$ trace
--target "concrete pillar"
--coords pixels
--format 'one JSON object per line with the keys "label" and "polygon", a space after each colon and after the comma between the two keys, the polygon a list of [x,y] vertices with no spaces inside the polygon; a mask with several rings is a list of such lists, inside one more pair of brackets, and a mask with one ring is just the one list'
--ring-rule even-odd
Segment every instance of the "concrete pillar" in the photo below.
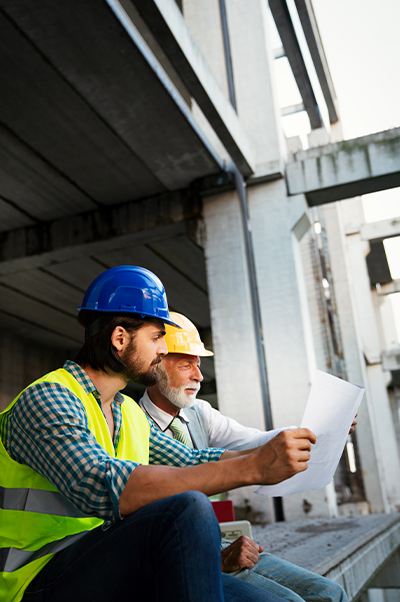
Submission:
{"label": "concrete pillar", "polygon": [[[205,240],[204,245],[209,293],[219,410],[223,413],[236,419],[242,424],[261,429],[265,428],[253,322],[252,317],[248,275],[243,242],[242,227],[239,200],[235,191],[204,199]],[[272,519],[270,499],[253,493],[256,487],[239,489],[230,493],[236,509],[236,518],[246,518],[255,522],[270,522]]]}
{"label": "concrete pillar", "polygon": [[283,173],[283,161],[286,154],[286,147],[283,132],[275,82],[273,62],[272,47],[269,37],[269,29],[267,19],[267,3],[262,0],[253,0],[250,11],[248,3],[235,0],[225,0],[230,39],[231,51],[237,108],[239,119],[254,147],[256,155],[256,170],[258,174],[279,172]]}
{"label": "concrete pillar", "polygon": [[381,366],[380,359],[381,352],[379,334],[370,288],[365,256],[369,245],[361,240],[359,232],[363,218],[359,200],[352,200],[326,206],[321,208],[321,214],[327,234],[333,276],[348,379],[352,382],[366,388],[364,399],[360,407],[356,432],[361,461],[365,491],[372,512],[388,512],[396,509],[400,501],[400,466],[397,442],[391,414],[385,379]]}
{"label": "concrete pillar", "polygon": [[328,366],[327,361],[329,357],[329,351],[326,336],[326,328],[325,324],[326,316],[323,311],[321,303],[321,285],[317,283],[318,272],[316,268],[316,259],[315,255],[318,250],[318,244],[312,232],[313,224],[309,231],[305,234],[300,242],[302,263],[303,266],[311,324],[312,334],[317,366],[317,370],[328,371]]}
{"label": "concrete pillar", "polygon": [[183,0],[182,5],[185,20],[214,77],[228,100],[229,98],[223,40],[220,16],[219,0],[202,0],[201,5],[195,0]]}
{"label": "concrete pillar", "polygon": [[[300,424],[304,412],[316,366],[316,360],[303,264],[301,256],[300,241],[310,225],[307,215],[308,209],[304,196],[288,197],[284,180],[278,180],[249,187],[248,192],[264,339],[268,378],[274,426],[278,427]],[[284,498],[285,517],[288,521],[304,517],[336,515],[336,505],[330,488]]]}
{"label": "concrete pillar", "polygon": [[395,319],[392,302],[388,295],[379,295],[375,288],[371,293],[374,306],[380,340],[382,350],[388,350],[397,348],[399,345],[397,334]]}

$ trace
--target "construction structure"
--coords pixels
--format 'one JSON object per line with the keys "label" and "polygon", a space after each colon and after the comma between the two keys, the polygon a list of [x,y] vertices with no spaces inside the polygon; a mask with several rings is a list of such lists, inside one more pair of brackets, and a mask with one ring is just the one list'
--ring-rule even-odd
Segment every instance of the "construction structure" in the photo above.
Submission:
{"label": "construction structure", "polygon": [[[338,104],[310,0],[294,0],[317,77],[320,95],[315,94],[286,0],[240,2],[236,0],[108,0],[12,1],[0,0],[0,69],[4,93],[0,97],[0,331],[0,403],[3,408],[28,382],[72,357],[83,339],[75,311],[88,284],[103,270],[118,264],[138,264],[156,272],[166,287],[170,308],[188,315],[214,350],[215,360],[205,358],[203,396],[243,424],[264,429],[300,423],[316,368],[327,371],[367,388],[354,439],[350,439],[333,484],[323,490],[287,497],[281,505],[245,489],[232,493],[238,516],[259,522],[335,516],[348,513],[388,513],[400,510],[399,408],[400,352],[386,295],[400,290],[400,284],[390,277],[382,240],[400,235],[400,219],[375,225],[365,225],[359,194],[400,186],[400,128],[352,140],[342,141]],[[302,98],[301,106],[281,108],[278,104],[273,62],[286,56]],[[305,110],[310,122],[309,149],[303,150],[300,139],[284,139],[281,116]],[[269,10],[284,47],[275,53],[270,42]]]}

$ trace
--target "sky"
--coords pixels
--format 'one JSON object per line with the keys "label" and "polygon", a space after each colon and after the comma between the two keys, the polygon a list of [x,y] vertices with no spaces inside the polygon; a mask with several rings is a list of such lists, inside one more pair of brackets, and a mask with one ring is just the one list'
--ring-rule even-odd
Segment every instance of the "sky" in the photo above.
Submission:
{"label": "sky", "polygon": [[[400,126],[400,0],[312,0],[313,6],[338,100],[344,138],[349,139]],[[371,222],[400,216],[400,188],[363,196],[363,205],[366,222]],[[299,103],[301,99],[286,59],[279,59],[276,63],[276,72],[281,107]],[[323,100],[314,75],[312,64],[300,27],[293,0],[287,1],[319,105],[323,108]],[[306,135],[310,128],[307,116],[302,112],[283,119],[286,137],[301,133],[303,145],[307,145]],[[393,278],[400,278],[400,237],[384,244]],[[391,296],[400,342],[400,294]],[[280,46],[278,34],[273,26],[273,46]],[[327,121],[326,109],[321,115]]]}
{"label": "sky", "polygon": [[[352,138],[387,129],[400,126],[400,38],[399,34],[400,12],[400,0],[313,0],[314,9],[339,103],[344,138]],[[365,217],[368,222],[400,216],[400,190],[399,188],[364,196],[363,201]],[[400,278],[400,238],[387,240],[385,247],[392,278]],[[400,293],[391,296],[399,341],[400,341]]]}

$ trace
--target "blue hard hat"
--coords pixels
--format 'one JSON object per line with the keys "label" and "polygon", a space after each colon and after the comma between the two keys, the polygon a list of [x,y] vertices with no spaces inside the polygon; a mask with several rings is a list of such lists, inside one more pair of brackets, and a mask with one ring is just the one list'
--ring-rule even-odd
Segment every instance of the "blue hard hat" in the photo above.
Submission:
{"label": "blue hard hat", "polygon": [[97,277],[90,285],[86,292],[81,306],[76,309],[81,310],[86,310],[98,312],[123,313],[133,313],[160,319],[165,323],[177,326],[170,318],[166,294],[163,284],[155,274],[143,267],[124,265],[108,269]]}

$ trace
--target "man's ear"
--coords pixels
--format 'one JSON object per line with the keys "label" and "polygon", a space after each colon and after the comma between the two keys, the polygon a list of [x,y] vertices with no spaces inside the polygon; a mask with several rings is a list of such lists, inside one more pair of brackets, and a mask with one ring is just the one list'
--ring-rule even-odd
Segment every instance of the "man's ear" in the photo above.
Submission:
{"label": "man's ear", "polygon": [[118,351],[122,351],[126,348],[130,341],[130,337],[126,329],[121,326],[117,326],[112,333],[111,337],[111,341],[113,345]]}

